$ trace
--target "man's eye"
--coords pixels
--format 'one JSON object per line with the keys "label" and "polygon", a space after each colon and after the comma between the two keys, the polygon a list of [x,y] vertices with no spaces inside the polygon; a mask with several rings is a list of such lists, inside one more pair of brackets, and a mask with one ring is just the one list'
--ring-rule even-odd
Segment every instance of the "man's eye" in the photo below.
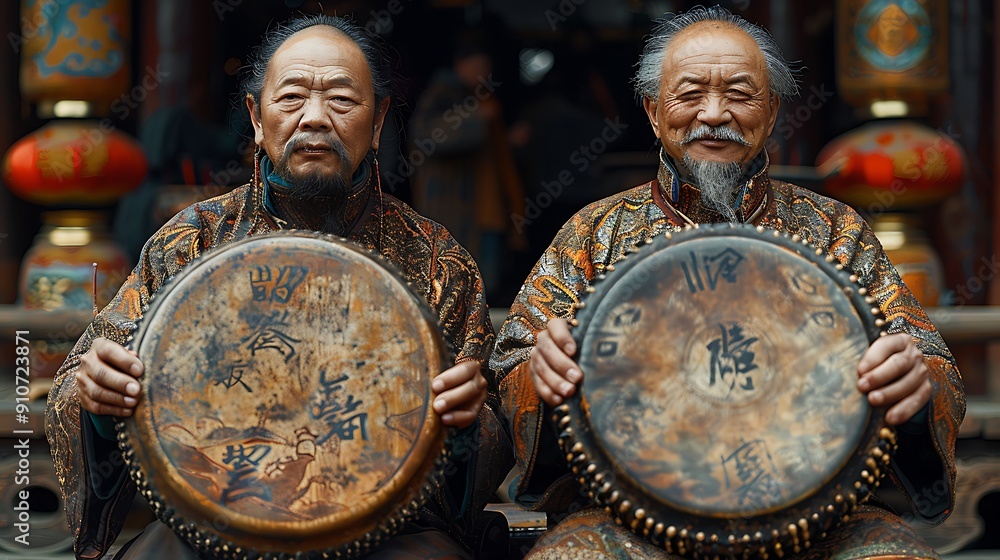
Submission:
{"label": "man's eye", "polygon": [[748,93],[743,91],[737,90],[730,90],[728,93],[729,97],[736,100],[749,100],[752,96]]}
{"label": "man's eye", "polygon": [[291,100],[292,101],[297,100],[303,98],[300,95],[292,93],[288,93],[283,95],[278,99],[281,101],[287,101]]}

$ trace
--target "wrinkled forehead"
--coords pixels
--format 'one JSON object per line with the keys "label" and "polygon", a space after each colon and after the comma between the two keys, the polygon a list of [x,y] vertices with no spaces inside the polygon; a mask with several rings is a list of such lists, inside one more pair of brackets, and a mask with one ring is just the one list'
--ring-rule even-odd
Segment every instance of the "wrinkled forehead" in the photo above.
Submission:
{"label": "wrinkled forehead", "polygon": [[352,39],[339,30],[325,25],[316,25],[293,34],[279,47],[268,64],[265,80],[265,86],[299,75],[337,76],[341,78],[348,78],[360,89],[372,92],[371,70],[363,52]]}
{"label": "wrinkled forehead", "polygon": [[730,23],[715,21],[707,21],[697,23],[679,32],[667,46],[663,64],[663,78],[665,82],[673,81],[679,72],[690,71],[694,68],[711,69],[717,67],[724,72],[747,72],[753,74],[763,86],[767,84],[766,60],[759,46],[747,32]]}

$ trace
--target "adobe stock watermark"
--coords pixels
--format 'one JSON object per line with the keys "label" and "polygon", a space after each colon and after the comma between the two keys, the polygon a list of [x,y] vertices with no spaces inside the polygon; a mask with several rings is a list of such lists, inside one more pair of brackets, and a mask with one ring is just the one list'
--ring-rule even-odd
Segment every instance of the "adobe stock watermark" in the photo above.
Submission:
{"label": "adobe stock watermark", "polygon": [[216,14],[220,22],[223,22],[228,14],[235,11],[236,7],[242,4],[243,0],[212,0],[212,7]]}
{"label": "adobe stock watermark", "polygon": [[[114,100],[110,106],[111,111],[121,120],[125,120],[130,115],[132,111],[138,108],[141,103],[145,101],[149,93],[157,89],[164,79],[170,76],[170,72],[165,71],[161,69],[158,63],[155,68],[146,66],[143,76],[140,82],[129,91],[123,94],[118,98]],[[104,120],[110,120],[109,117]]]}
{"label": "adobe stock watermark", "polygon": [[[947,480],[939,479],[920,489],[914,489],[911,497],[913,504],[920,516],[929,517],[939,509],[940,504],[944,501],[946,502],[950,500],[951,486]],[[905,523],[912,524],[918,520],[916,515],[912,510],[901,513],[900,517]]]}
{"label": "adobe stock watermark", "polygon": [[536,194],[534,198],[525,197],[525,209],[524,214],[511,214],[510,218],[519,234],[523,232],[524,227],[529,226],[542,215],[543,211],[553,204],[555,200],[561,196],[565,188],[570,186],[575,182],[577,173],[583,173],[608,149],[609,145],[619,138],[624,130],[628,128],[628,124],[621,122],[620,117],[614,119],[606,118],[603,130],[586,144],[582,144],[569,155],[569,163],[575,167],[576,174],[567,169],[560,171],[554,179],[540,183],[543,191]]}
{"label": "adobe stock watermark", "polygon": [[[199,196],[210,194],[205,188],[216,187],[224,187],[229,186],[232,180],[240,175],[244,169],[242,159],[237,158],[235,159],[230,159],[222,169],[218,171],[213,170],[209,172],[209,182],[204,185],[194,185],[193,187],[199,191]],[[243,154],[254,146],[250,139],[243,139],[237,147],[237,153]]]}
{"label": "adobe stock watermark", "polygon": [[490,98],[503,83],[495,80],[492,73],[487,76],[479,76],[479,82],[470,94],[461,100],[456,102],[442,113],[441,117],[447,127],[435,127],[425,136],[410,142],[414,147],[406,157],[401,160],[396,170],[383,170],[382,176],[385,180],[391,192],[395,192],[398,185],[416,173],[417,169],[436,153],[440,145],[450,140],[449,131],[454,132],[468,119],[478,111],[482,102]]}
{"label": "adobe stock watermark", "polygon": [[811,119],[815,112],[822,108],[835,94],[833,90],[827,91],[825,82],[818,87],[814,85],[810,85],[810,92],[803,104],[796,107],[794,111],[787,112],[777,119],[772,134],[767,141],[766,148],[771,151],[776,151],[779,147],[777,136],[784,140],[788,140],[807,122]]}
{"label": "adobe stock watermark", "polygon": [[[370,11],[371,18],[365,23],[364,28],[371,33],[376,34],[382,34],[390,32],[394,26],[393,18],[404,12],[405,6],[403,0],[390,0],[383,9]],[[413,0],[406,0],[407,4]]]}
{"label": "adobe stock watermark", "polygon": [[30,20],[27,14],[22,14],[20,20],[20,28],[23,33],[8,32],[8,39],[14,52],[19,53],[21,47],[26,40],[33,39],[37,37],[41,28],[50,25],[52,19],[58,15],[61,9],[72,3],[75,0],[49,0],[42,4],[38,11],[32,12],[33,16]]}
{"label": "adobe stock watermark", "polygon": [[546,20],[553,31],[557,29],[558,25],[568,20],[586,0],[560,0],[555,9],[547,9],[544,13]]}
{"label": "adobe stock watermark", "polygon": [[989,283],[1000,275],[1000,262],[995,252],[989,259],[985,256],[981,257],[977,264],[976,274],[967,278],[965,282],[954,286],[954,292],[955,296],[951,306],[944,308],[943,312],[937,316],[941,319],[947,319],[949,315],[948,310],[958,309],[970,304],[975,297],[987,287]]}
{"label": "adobe stock watermark", "polygon": [[589,484],[578,484],[577,489],[577,494],[564,511],[550,513],[549,515],[552,525],[556,525],[577,513],[594,505],[601,503],[602,487],[613,489],[618,487],[618,478],[626,475],[626,465],[634,464],[635,457],[624,457],[616,454],[613,460],[605,464],[606,468],[600,471]]}
{"label": "adobe stock watermark", "polygon": [[103,118],[93,127],[80,131],[84,141],[66,148],[73,151],[72,157],[50,157],[45,161],[46,171],[59,180],[74,177],[77,172],[73,163],[78,158],[86,158],[104,141],[106,136],[117,129],[115,122],[126,119],[148,96],[150,92],[158,88],[165,78],[169,76],[171,72],[163,71],[158,64],[155,68],[147,66],[144,75],[139,84],[123,94],[111,104],[110,109],[114,114],[114,118],[110,116]]}

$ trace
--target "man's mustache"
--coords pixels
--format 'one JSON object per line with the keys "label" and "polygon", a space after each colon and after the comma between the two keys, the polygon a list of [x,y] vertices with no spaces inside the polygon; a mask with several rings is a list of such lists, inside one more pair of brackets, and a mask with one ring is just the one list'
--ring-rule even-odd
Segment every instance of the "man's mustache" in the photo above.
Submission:
{"label": "man's mustache", "polygon": [[292,136],[285,147],[282,160],[286,161],[295,150],[309,146],[319,146],[326,147],[335,152],[343,163],[349,161],[349,155],[343,143],[330,134],[315,132],[303,132]]}
{"label": "man's mustache", "polygon": [[715,126],[704,125],[692,130],[681,140],[680,144],[685,145],[695,141],[703,139],[732,141],[748,147],[752,145],[749,141],[736,131],[726,126]]}

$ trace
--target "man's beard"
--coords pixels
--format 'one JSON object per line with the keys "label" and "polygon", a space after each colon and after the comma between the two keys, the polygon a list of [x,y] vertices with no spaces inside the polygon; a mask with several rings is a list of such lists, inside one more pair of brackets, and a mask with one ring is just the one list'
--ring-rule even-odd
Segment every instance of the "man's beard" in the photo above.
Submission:
{"label": "man's beard", "polygon": [[[275,166],[276,173],[291,186],[287,191],[290,196],[302,200],[315,202],[314,210],[323,218],[322,230],[346,235],[347,221],[345,212],[348,199],[352,192],[352,163],[344,145],[330,135],[322,133],[300,133],[292,137],[286,145],[284,152]],[[341,163],[341,169],[333,174],[327,174],[320,170],[309,172],[296,172],[290,167],[289,160],[294,150],[304,144],[321,142],[327,144],[337,153]]]}
{"label": "man's beard", "polygon": [[[744,167],[738,162],[723,162],[693,159],[689,152],[683,154],[683,163],[695,184],[700,190],[703,205],[721,214],[727,221],[734,223],[739,221],[734,209],[740,205],[737,196],[743,179]],[[690,132],[681,142],[681,146],[703,138],[710,138],[734,141],[747,146],[752,145],[737,132],[727,127],[721,126],[716,127],[702,126]]]}
{"label": "man's beard", "polygon": [[[275,172],[291,186],[290,194],[302,199],[327,198],[340,203],[351,193],[351,180],[353,167],[350,157],[342,143],[330,135],[316,132],[295,134],[286,145],[283,154],[275,166]],[[289,160],[295,150],[305,144],[322,143],[329,145],[338,156],[341,163],[341,169],[331,175],[326,174],[319,170],[311,172],[296,172],[290,166]]]}

